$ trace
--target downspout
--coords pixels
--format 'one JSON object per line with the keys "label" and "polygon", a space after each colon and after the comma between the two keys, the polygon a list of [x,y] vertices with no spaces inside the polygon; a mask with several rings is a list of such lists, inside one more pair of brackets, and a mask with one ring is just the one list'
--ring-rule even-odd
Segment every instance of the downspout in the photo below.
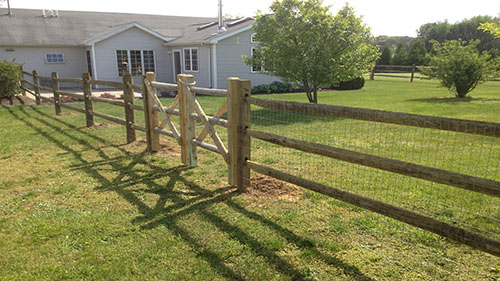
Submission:
{"label": "downspout", "polygon": [[218,89],[217,80],[217,62],[216,47],[216,43],[213,43],[212,46],[212,73],[213,71],[212,78],[213,78],[212,87],[216,89],[217,87]]}
{"label": "downspout", "polygon": [[[95,44],[92,44],[91,46],[92,62],[92,66],[93,74],[90,74],[93,76],[93,80],[98,80],[97,73],[97,63],[95,59]],[[99,85],[95,85],[95,88],[98,89],[99,87]]]}

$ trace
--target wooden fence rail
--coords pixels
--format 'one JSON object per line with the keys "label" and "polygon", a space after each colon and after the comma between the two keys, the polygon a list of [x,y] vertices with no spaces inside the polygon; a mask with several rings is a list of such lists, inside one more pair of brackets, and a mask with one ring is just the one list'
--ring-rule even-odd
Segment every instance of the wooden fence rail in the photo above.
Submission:
{"label": "wooden fence rail", "polygon": [[[160,135],[171,137],[181,146],[181,162],[190,167],[197,167],[198,147],[219,154],[228,166],[228,182],[244,191],[250,184],[250,170],[282,180],[429,231],[500,257],[500,241],[488,238],[481,235],[418,213],[377,200],[308,180],[265,166],[251,160],[251,138],[257,139],[284,147],[398,174],[464,189],[494,197],[500,197],[500,182],[492,180],[411,163],[283,136],[257,130],[251,129],[251,105],[269,109],[318,116],[328,116],[351,119],[464,133],[500,138],[500,123],[495,123],[427,116],[361,108],[271,100],[251,97],[251,82],[233,78],[228,78],[228,89],[208,89],[195,86],[193,75],[179,74],[176,84],[157,82],[154,73],[143,75],[142,85],[134,84],[132,75],[128,74],[124,75],[122,82],[92,80],[88,73],[84,73],[81,78],[59,78],[57,73],[52,73],[51,77],[41,76],[35,71],[31,73],[22,72],[33,81],[24,80],[22,86],[25,91],[35,96],[38,105],[42,100],[54,104],[56,114],[60,114],[62,108],[85,114],[87,128],[94,125],[94,116],[125,126],[127,143],[136,141],[136,131],[145,132],[148,152],[160,151]],[[124,101],[100,97],[92,96],[92,85],[102,85],[115,87],[123,90]],[[207,115],[197,99],[197,95],[204,95],[227,98],[213,116]],[[94,111],[93,105],[96,101],[122,107],[125,119]],[[177,95],[168,106],[163,105],[156,94],[157,90],[177,91]],[[61,82],[80,84],[84,94],[60,90]],[[84,101],[84,108],[60,102],[60,96],[70,96]],[[144,112],[145,126],[136,123],[135,110]],[[219,126],[227,129],[227,143],[224,143],[215,126]],[[135,104],[134,91],[141,92],[144,104],[140,105]],[[52,87],[40,86],[40,80],[52,81]],[[41,90],[51,92],[53,99],[41,95]],[[204,127],[197,135],[197,122]],[[171,116],[178,116],[180,122],[175,123]],[[208,143],[205,138],[210,138],[214,144]],[[227,112],[227,120],[220,117]]]}

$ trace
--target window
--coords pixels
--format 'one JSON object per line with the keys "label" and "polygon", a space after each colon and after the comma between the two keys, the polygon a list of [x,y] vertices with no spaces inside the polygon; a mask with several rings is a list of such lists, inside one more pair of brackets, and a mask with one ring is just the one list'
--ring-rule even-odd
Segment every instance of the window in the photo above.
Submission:
{"label": "window", "polygon": [[47,54],[45,55],[46,59],[46,63],[64,63],[64,55],[62,54]]}
{"label": "window", "polygon": [[142,64],[141,51],[139,50],[130,50],[130,69],[131,73],[133,76],[142,75]]}
{"label": "window", "polygon": [[184,61],[185,59],[184,67],[185,71],[198,71],[198,49],[196,48],[190,48],[188,49],[184,49]]}
{"label": "window", "polygon": [[135,76],[144,74],[147,72],[155,72],[155,67],[154,50],[117,50],[116,53],[118,74],[121,78],[127,71],[122,63],[126,62],[129,67],[128,72]]}
{"label": "window", "polygon": [[151,50],[145,50],[146,51],[143,51],[144,70],[145,74],[147,72],[153,72],[155,71],[154,52]]}
{"label": "window", "polygon": [[128,51],[126,50],[117,50],[116,53],[117,59],[118,75],[121,77],[127,72],[123,64],[125,61],[128,65]]}
{"label": "window", "polygon": [[252,73],[263,72],[265,71],[265,69],[262,61],[259,60],[259,55],[257,49],[258,48],[251,48],[251,57],[256,60],[252,65],[251,67],[251,71]]}
{"label": "window", "polygon": [[256,41],[255,37],[257,33],[253,33],[252,35],[251,33],[251,38],[250,42],[253,43],[258,43],[258,41]]}
{"label": "window", "polygon": [[90,50],[87,50],[86,53],[87,66],[87,70],[90,75],[92,75],[92,67],[91,54]]}

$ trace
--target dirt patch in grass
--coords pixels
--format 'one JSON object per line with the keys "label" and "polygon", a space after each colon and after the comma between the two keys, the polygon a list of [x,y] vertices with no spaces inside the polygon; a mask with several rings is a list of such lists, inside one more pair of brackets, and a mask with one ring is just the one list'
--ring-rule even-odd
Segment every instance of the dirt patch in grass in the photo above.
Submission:
{"label": "dirt patch in grass", "polygon": [[3,105],[33,105],[37,104],[31,99],[24,96],[17,96],[10,99],[8,98],[0,98],[0,104]]}
{"label": "dirt patch in grass", "polygon": [[94,123],[94,125],[88,128],[95,129],[103,129],[112,128],[117,126],[119,125],[107,123]]}
{"label": "dirt patch in grass", "polygon": [[298,186],[292,185],[287,183],[270,177],[259,175],[255,175],[251,177],[251,183],[249,188],[244,192],[249,196],[261,199],[269,200],[273,200],[298,201],[303,193],[303,192]]}
{"label": "dirt patch in grass", "polygon": [[[157,153],[162,154],[172,154],[180,155],[181,153],[181,146],[173,142],[160,138],[160,151]],[[136,141],[139,144],[146,144],[146,140],[144,139],[140,139]]]}

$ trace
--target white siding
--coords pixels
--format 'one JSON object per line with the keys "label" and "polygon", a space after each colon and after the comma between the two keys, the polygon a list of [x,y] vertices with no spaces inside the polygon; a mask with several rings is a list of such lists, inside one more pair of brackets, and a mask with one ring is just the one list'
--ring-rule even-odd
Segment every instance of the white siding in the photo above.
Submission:
{"label": "white siding", "polygon": [[[30,73],[34,70],[37,70],[40,75],[45,76],[50,76],[52,72],[58,72],[60,77],[82,77],[82,73],[86,71],[86,66],[85,49],[82,47],[67,48],[51,47],[19,47],[14,46],[10,47],[1,47],[0,52],[0,60],[6,59],[10,61],[15,58],[17,63],[24,63],[23,70]],[[45,54],[55,54],[61,52],[64,56],[65,62],[56,64],[46,63]],[[15,51],[5,51],[9,49],[10,49]]]}
{"label": "white siding", "polygon": [[[203,87],[211,87],[210,67],[210,61],[211,51],[210,46],[206,45],[187,45],[185,46],[168,47],[168,51],[171,65],[170,64],[171,72],[171,81],[175,81],[173,75],[173,52],[177,50],[181,52],[181,65],[182,63],[181,73],[193,75],[196,82],[196,86]],[[185,67],[184,48],[198,48],[198,61],[199,71],[186,71]]]}
{"label": "white siding", "polygon": [[[155,54],[155,71],[157,81],[168,82],[172,82],[172,62],[171,55],[167,55],[167,48],[163,45],[163,41],[134,27],[107,39],[101,42],[96,43],[95,48],[95,58],[96,62],[97,78],[101,80],[121,82],[122,78],[118,74],[116,54],[116,50],[153,50]],[[134,79],[134,83],[141,83],[141,77],[137,75]]]}
{"label": "white siding", "polygon": [[251,73],[251,66],[243,64],[242,55],[251,56],[251,48],[258,45],[250,42],[251,34],[255,32],[251,29],[243,32],[220,41],[216,46],[217,68],[217,88],[227,88],[227,77],[238,77],[247,80],[251,80],[252,87],[258,85],[265,84],[269,84],[275,81],[280,81],[278,77],[257,73]]}

